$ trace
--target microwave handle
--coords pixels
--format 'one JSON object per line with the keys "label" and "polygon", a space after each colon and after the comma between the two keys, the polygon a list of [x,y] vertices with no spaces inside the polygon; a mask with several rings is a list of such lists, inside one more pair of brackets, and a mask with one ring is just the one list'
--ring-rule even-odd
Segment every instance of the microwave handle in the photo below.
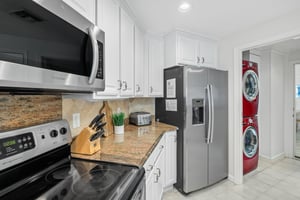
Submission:
{"label": "microwave handle", "polygon": [[91,41],[93,54],[92,68],[91,73],[89,79],[89,83],[91,86],[94,82],[95,81],[98,68],[99,56],[99,52],[97,40],[96,35],[97,33],[96,26],[92,26],[88,29],[88,33]]}

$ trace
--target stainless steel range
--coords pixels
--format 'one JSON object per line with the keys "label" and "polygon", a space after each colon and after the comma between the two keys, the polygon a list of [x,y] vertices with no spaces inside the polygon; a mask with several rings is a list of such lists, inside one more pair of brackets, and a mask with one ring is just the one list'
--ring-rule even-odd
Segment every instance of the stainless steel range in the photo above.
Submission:
{"label": "stainless steel range", "polygon": [[133,166],[104,162],[74,159],[70,157],[70,143],[72,139],[69,126],[67,121],[62,120],[36,126],[0,133],[0,199],[49,199],[53,200],[64,199],[99,199],[103,200],[118,199],[144,199],[145,195],[144,180],[144,169]]}

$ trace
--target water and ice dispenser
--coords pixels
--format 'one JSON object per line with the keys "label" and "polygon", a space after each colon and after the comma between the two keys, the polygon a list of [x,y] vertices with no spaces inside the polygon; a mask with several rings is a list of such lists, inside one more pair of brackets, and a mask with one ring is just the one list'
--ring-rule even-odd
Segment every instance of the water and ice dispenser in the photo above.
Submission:
{"label": "water and ice dispenser", "polygon": [[192,124],[194,125],[203,124],[204,122],[204,99],[192,99]]}

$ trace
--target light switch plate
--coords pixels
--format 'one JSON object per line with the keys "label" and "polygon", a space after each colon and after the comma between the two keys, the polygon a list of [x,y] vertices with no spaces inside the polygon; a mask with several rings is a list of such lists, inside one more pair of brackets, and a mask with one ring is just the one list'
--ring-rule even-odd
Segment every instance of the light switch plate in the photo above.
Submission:
{"label": "light switch plate", "polygon": [[77,128],[80,127],[80,113],[74,113],[73,116],[73,128]]}

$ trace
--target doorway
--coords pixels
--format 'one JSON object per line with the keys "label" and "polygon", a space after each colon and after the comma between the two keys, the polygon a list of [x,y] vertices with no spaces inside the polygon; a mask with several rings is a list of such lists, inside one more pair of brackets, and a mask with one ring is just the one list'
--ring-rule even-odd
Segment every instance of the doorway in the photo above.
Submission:
{"label": "doorway", "polygon": [[294,147],[294,155],[295,157],[300,158],[300,64],[295,64],[294,67],[295,77],[294,81],[295,87],[295,101],[294,106],[295,114],[294,112],[295,120],[295,124]]}
{"label": "doorway", "polygon": [[[254,44],[250,44],[239,48],[235,48],[234,52],[236,71],[235,82],[239,83],[235,89],[237,96],[242,97],[242,68],[236,66],[241,66],[242,60],[242,52],[246,51],[255,50],[263,51],[267,53],[266,56],[271,54],[271,58],[267,59],[272,63],[276,63],[276,71],[274,75],[274,66],[269,63],[269,68],[264,68],[272,78],[267,79],[260,77],[259,84],[266,86],[266,85],[263,79],[271,86],[273,91],[269,94],[265,92],[271,91],[266,87],[264,92],[260,90],[260,95],[271,98],[264,103],[270,107],[266,107],[271,113],[261,110],[258,117],[260,122],[259,127],[260,136],[259,149],[260,152],[264,150],[269,159],[273,160],[278,158],[289,157],[294,157],[294,153],[295,123],[294,124],[295,117],[293,116],[294,112],[295,91],[294,74],[294,67],[295,61],[300,61],[300,40],[293,37],[284,37],[287,39],[280,39],[267,42],[262,46],[262,42]],[[235,166],[239,169],[235,183],[243,183],[243,153],[235,152],[241,159],[236,161]],[[235,138],[237,142],[236,150],[243,147],[243,140],[240,136]],[[261,120],[262,115],[261,112],[270,118],[274,118],[274,120]],[[262,127],[266,127],[270,130],[266,136],[264,133],[265,131],[261,130]],[[242,105],[241,98],[239,98],[240,106],[237,110],[242,109]],[[239,118],[242,122],[242,117],[241,112],[237,112]],[[236,124],[240,131],[242,128],[241,124]],[[279,101],[281,106],[277,107]],[[262,76],[265,73],[259,72]],[[282,94],[277,94],[279,90]],[[281,129],[276,129],[277,125]],[[271,114],[272,112],[276,112],[276,114]],[[280,82],[277,76],[278,76],[280,77]],[[270,106],[267,102],[271,102]],[[263,122],[265,126],[261,126]],[[273,139],[271,141],[269,136]],[[276,135],[272,134],[276,132]]]}

